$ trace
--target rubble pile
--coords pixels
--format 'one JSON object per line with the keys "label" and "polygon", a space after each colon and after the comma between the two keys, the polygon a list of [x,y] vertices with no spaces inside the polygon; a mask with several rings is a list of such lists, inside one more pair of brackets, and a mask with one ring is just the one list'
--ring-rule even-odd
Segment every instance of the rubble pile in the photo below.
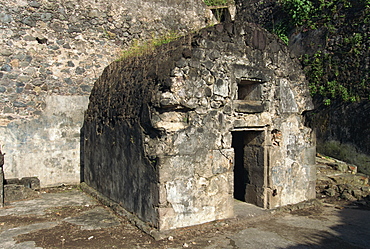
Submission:
{"label": "rubble pile", "polygon": [[343,200],[355,203],[356,204],[370,207],[370,195],[369,176],[357,172],[357,166],[346,163],[326,156],[318,155],[316,159],[317,169],[317,180],[316,191],[318,199],[325,199],[325,202],[339,201]]}

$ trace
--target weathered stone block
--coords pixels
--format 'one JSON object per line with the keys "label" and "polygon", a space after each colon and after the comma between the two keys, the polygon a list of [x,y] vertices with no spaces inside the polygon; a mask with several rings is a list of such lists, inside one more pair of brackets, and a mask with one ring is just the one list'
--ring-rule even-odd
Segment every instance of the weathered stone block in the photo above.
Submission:
{"label": "weathered stone block", "polygon": [[[195,168],[198,164],[194,164],[194,161],[193,156],[185,155],[181,155],[183,156],[174,156],[160,157],[158,163],[161,170],[160,169],[159,176],[159,182],[164,183],[174,179],[181,179],[184,177],[194,175]],[[174,175],[174,172],[176,172],[176,175]]]}
{"label": "weathered stone block", "polygon": [[328,196],[331,196],[332,197],[336,195],[338,193],[332,188],[327,189],[325,190],[325,194]]}
{"label": "weathered stone block", "polygon": [[292,90],[287,80],[285,79],[281,79],[280,82],[280,89],[279,96],[281,103],[281,111],[284,113],[294,113],[298,112],[298,107],[295,99],[295,95]]}
{"label": "weathered stone block", "polygon": [[159,117],[156,119],[159,120],[153,124],[155,128],[159,129],[163,129],[168,132],[172,132],[187,128],[187,116],[185,113],[177,112],[165,112],[157,116]]}
{"label": "weathered stone block", "polygon": [[342,198],[349,201],[355,201],[357,200],[353,195],[348,192],[343,192],[341,196],[341,198]]}
{"label": "weathered stone block", "polygon": [[260,113],[264,111],[264,105],[259,101],[239,101],[235,103],[235,111],[243,113],[249,113],[251,114],[256,113]]}
{"label": "weathered stone block", "polygon": [[212,162],[212,171],[213,175],[220,174],[232,171],[233,167],[234,150],[232,149],[225,149],[221,150],[215,150],[213,151]]}
{"label": "weathered stone block", "polygon": [[229,86],[228,82],[225,81],[225,79],[217,79],[214,85],[213,92],[214,94],[219,95],[223,97],[227,97],[229,94]]}
{"label": "weathered stone block", "polygon": [[22,200],[26,199],[39,197],[40,193],[30,188],[26,187],[22,185],[12,184],[7,184],[5,185],[4,186],[4,198],[5,202],[10,202]]}

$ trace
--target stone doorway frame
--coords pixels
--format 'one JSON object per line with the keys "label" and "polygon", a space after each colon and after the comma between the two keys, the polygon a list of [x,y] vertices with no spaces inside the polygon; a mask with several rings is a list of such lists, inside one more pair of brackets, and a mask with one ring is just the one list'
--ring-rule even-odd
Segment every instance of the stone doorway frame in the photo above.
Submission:
{"label": "stone doorway frame", "polygon": [[[267,192],[269,179],[268,164],[269,166],[268,157],[268,132],[267,125],[263,127],[249,127],[235,128],[231,130],[232,136],[232,146],[234,149],[234,192],[236,186],[238,187],[242,186],[246,187],[241,192],[244,192],[244,198],[240,198],[240,192],[236,195],[234,194],[234,198],[257,206],[263,208],[268,208],[267,205],[268,196]],[[236,160],[240,160],[237,156],[235,149],[234,145],[236,133],[244,137],[239,139],[243,139],[243,162],[244,170],[236,167],[238,167]],[[251,159],[250,163],[255,163],[247,165],[245,152],[246,152],[246,145],[249,146],[249,151],[259,154],[257,157]],[[260,144],[246,144],[246,141],[256,139],[256,136],[260,136],[257,138],[263,141]],[[235,176],[241,172],[248,174],[248,176]],[[249,182],[236,182],[244,179]],[[258,146],[261,149],[258,153]]]}

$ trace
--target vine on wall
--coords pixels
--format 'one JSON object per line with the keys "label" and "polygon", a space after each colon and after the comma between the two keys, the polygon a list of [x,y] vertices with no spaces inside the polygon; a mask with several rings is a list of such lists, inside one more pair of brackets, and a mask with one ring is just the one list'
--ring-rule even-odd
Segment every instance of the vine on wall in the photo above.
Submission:
{"label": "vine on wall", "polygon": [[326,43],[314,55],[306,55],[301,58],[310,84],[310,88],[313,95],[318,94],[324,96],[324,104],[330,104],[332,99],[340,99],[353,102],[365,99],[370,99],[369,68],[369,54],[370,43],[369,39],[370,33],[369,25],[370,21],[370,0],[277,0],[284,11],[288,14],[286,18],[281,18],[275,23],[273,31],[288,44],[289,32],[293,30],[296,32],[305,32],[316,29],[325,29],[327,33]]}

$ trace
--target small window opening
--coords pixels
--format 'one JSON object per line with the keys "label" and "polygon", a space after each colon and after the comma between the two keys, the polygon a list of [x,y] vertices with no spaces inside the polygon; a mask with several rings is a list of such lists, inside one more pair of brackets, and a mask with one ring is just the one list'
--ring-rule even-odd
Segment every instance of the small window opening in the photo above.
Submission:
{"label": "small window opening", "polygon": [[260,101],[261,99],[261,87],[259,82],[247,80],[242,80],[238,85],[238,100],[255,101]]}

